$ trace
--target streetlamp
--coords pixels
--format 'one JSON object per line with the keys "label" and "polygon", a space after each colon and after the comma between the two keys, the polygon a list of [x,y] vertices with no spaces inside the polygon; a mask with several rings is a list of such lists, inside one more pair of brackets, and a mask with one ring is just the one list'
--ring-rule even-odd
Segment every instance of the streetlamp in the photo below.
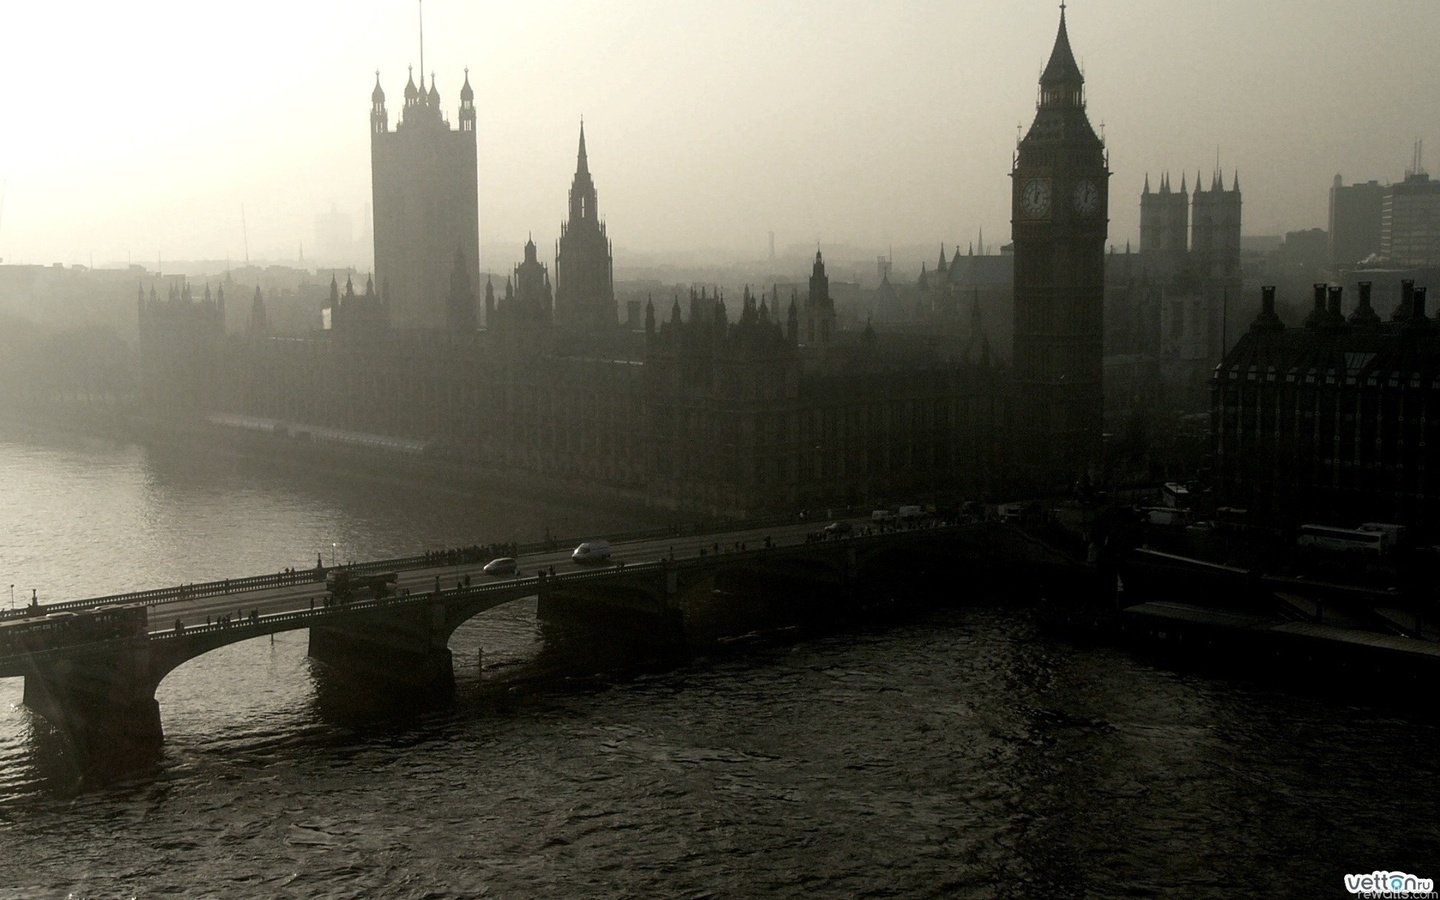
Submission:
{"label": "streetlamp", "polygon": [[13,582],[10,586],[10,609],[14,610],[14,585]]}
{"label": "streetlamp", "polygon": [[338,542],[332,542],[332,568],[336,566],[336,556],[338,548]]}

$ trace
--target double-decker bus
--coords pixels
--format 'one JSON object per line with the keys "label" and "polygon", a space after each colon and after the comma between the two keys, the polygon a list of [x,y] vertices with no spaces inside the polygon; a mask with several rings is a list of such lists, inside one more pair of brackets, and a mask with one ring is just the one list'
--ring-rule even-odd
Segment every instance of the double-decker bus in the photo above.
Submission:
{"label": "double-decker bus", "polygon": [[129,604],[65,611],[0,621],[0,656],[12,656],[86,644],[145,636],[148,616],[145,604]]}

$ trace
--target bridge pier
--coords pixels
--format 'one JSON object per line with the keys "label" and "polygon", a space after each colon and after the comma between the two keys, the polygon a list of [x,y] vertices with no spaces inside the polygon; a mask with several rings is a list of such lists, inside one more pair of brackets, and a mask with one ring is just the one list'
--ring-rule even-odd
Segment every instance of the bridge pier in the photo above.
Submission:
{"label": "bridge pier", "polygon": [[685,648],[687,644],[683,615],[675,603],[677,588],[677,572],[672,568],[628,579],[622,584],[599,584],[579,579],[556,579],[542,585],[538,595],[537,618],[542,622],[604,636],[608,642],[620,641],[633,646],[668,651]]}
{"label": "bridge pier", "polygon": [[427,603],[418,608],[400,607],[360,619],[345,620],[332,624],[316,623],[310,627],[308,652],[311,657],[336,669],[374,684],[405,690],[433,691],[447,694],[454,691],[455,684],[452,655],[447,645],[451,627],[447,627],[445,607],[439,603]]}
{"label": "bridge pier", "polygon": [[25,673],[23,702],[68,738],[85,768],[131,769],[157,756],[163,739],[159,707],[154,695],[156,685],[140,659],[115,652],[101,659],[62,659],[51,665]]}

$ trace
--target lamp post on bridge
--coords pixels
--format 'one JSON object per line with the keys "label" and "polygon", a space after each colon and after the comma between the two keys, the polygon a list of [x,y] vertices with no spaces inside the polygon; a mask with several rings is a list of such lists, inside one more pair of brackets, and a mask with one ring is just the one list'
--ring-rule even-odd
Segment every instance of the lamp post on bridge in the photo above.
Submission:
{"label": "lamp post on bridge", "polygon": [[332,542],[332,568],[336,567],[336,556],[338,548],[338,542]]}
{"label": "lamp post on bridge", "polygon": [[16,586],[12,583],[10,586],[10,609],[13,610],[14,608],[14,587]]}

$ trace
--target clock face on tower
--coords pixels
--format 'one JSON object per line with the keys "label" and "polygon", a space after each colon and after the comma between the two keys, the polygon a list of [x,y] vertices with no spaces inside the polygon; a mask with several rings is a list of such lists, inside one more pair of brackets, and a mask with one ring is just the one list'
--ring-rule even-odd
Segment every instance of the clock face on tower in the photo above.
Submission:
{"label": "clock face on tower", "polygon": [[1092,216],[1098,211],[1100,203],[1099,191],[1095,183],[1088,179],[1083,179],[1076,184],[1073,195],[1074,210],[1082,216]]}
{"label": "clock face on tower", "polygon": [[1042,216],[1049,212],[1051,200],[1051,187],[1048,179],[1030,179],[1022,186],[1020,198],[1020,208],[1027,216],[1036,217]]}

